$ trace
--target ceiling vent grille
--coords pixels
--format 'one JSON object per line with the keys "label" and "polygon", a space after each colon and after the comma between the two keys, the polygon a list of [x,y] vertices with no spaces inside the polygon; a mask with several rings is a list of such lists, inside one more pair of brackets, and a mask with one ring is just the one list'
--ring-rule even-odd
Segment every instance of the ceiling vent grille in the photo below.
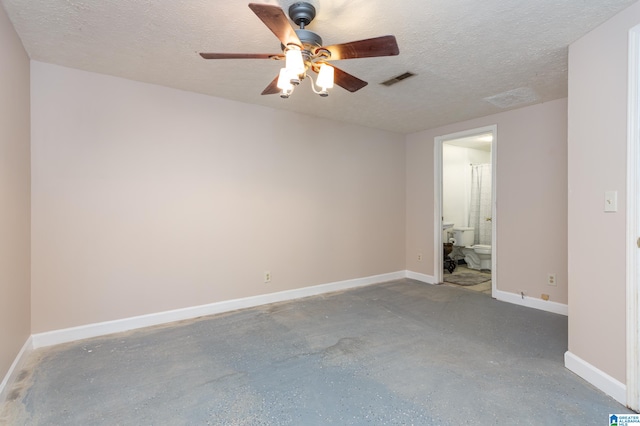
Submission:
{"label": "ceiling vent grille", "polygon": [[532,103],[540,99],[533,89],[526,87],[521,87],[488,97],[484,98],[484,100],[500,108],[505,109]]}
{"label": "ceiling vent grille", "polygon": [[381,84],[386,86],[390,86],[415,75],[415,74],[410,72],[406,72],[402,74],[385,81],[379,84]]}

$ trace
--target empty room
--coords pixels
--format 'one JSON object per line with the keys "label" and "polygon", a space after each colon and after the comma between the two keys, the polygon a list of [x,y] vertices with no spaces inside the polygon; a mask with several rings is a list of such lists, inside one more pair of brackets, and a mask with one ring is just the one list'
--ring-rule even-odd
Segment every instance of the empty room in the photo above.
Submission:
{"label": "empty room", "polygon": [[630,0],[369,2],[268,0],[258,3],[207,1],[0,0],[0,416],[0,425],[269,424],[608,424],[633,420],[640,407],[640,250],[640,2]]}

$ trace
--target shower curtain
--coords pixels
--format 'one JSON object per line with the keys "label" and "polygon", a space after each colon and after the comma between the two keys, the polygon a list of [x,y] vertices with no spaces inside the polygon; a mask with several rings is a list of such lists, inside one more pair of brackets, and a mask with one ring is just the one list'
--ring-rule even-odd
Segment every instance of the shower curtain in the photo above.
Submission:
{"label": "shower curtain", "polygon": [[471,164],[471,186],[470,197],[469,226],[474,228],[474,244],[491,245],[492,231],[492,193],[491,170],[491,164],[479,164],[475,165]]}

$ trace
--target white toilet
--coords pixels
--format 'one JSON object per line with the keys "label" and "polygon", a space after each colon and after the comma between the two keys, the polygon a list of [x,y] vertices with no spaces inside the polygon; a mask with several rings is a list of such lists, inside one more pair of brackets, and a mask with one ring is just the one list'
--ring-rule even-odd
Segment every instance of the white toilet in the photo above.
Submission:
{"label": "white toilet", "polygon": [[474,228],[466,227],[453,228],[453,229],[455,244],[462,247],[462,251],[464,255],[464,259],[469,268],[479,270],[491,270],[491,245],[473,245],[474,237]]}

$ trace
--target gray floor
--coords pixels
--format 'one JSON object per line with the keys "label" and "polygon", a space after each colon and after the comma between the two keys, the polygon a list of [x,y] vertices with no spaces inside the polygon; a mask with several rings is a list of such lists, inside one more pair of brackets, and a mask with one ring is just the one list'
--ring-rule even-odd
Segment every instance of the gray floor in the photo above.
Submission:
{"label": "gray floor", "polygon": [[265,306],[176,324],[63,345],[34,352],[24,373],[0,415],[0,423],[36,425],[239,425],[462,424],[604,425],[609,413],[628,413],[629,411],[562,367],[567,338],[567,317],[499,302],[481,293],[455,287],[425,285],[408,279],[338,293]]}

